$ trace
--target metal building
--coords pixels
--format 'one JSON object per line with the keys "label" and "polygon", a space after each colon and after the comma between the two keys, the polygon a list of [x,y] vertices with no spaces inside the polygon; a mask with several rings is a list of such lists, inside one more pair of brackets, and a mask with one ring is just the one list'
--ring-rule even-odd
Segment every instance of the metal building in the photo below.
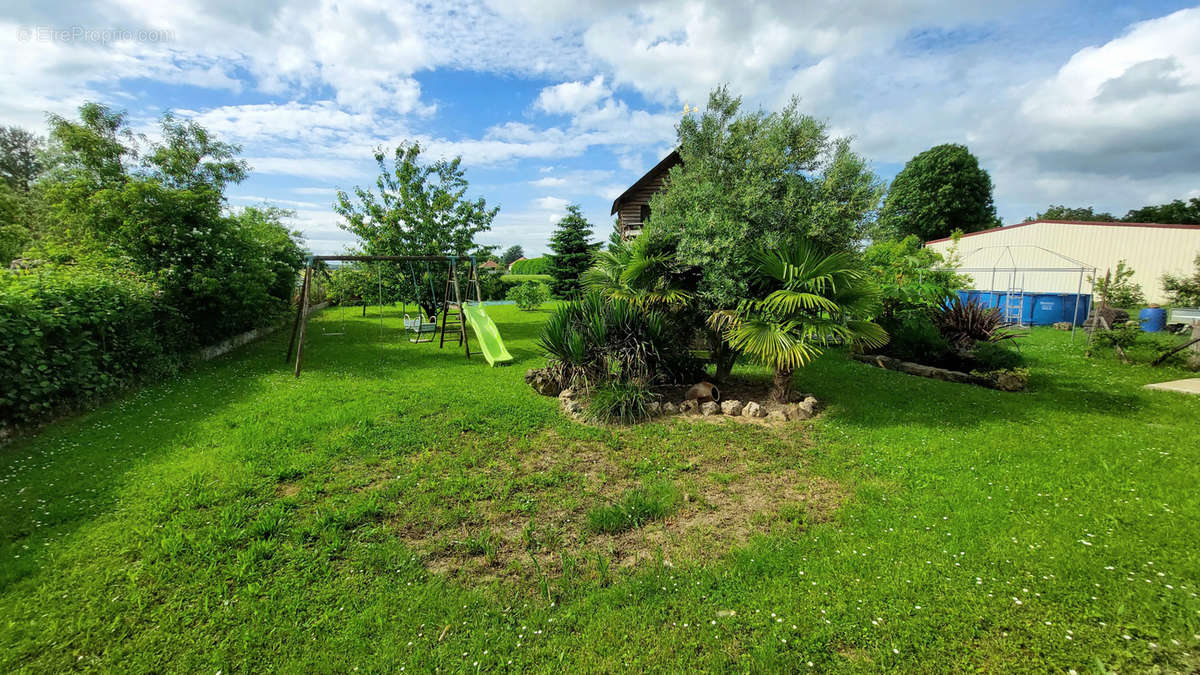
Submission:
{"label": "metal building", "polygon": [[[1097,276],[1102,278],[1108,270],[1115,271],[1119,260],[1135,271],[1133,280],[1141,286],[1149,303],[1167,303],[1161,282],[1163,274],[1190,275],[1200,252],[1200,225],[1036,220],[1030,222],[990,229],[964,235],[957,245],[949,238],[926,242],[926,246],[946,256],[952,253],[960,259],[967,258],[974,262],[968,267],[979,268],[978,260],[987,255],[985,249],[1040,250],[1079,262],[1080,266],[1096,269]],[[1041,263],[1027,262],[1012,267],[1027,267],[1027,271],[1012,282],[1026,293],[1079,293],[1079,283],[1077,275],[1036,270],[1045,266]],[[974,278],[973,288],[996,288],[997,281],[980,277],[986,273],[973,269],[965,273]]]}

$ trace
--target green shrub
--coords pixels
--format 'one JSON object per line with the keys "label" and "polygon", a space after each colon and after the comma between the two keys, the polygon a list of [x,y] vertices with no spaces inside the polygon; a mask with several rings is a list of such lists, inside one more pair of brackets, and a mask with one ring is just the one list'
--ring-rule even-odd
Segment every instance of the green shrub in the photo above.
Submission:
{"label": "green shrub", "polygon": [[514,263],[509,271],[511,274],[524,275],[549,275],[550,262],[547,257],[543,256],[537,258],[521,260]]}
{"label": "green shrub", "polygon": [[920,315],[913,315],[890,325],[884,326],[891,338],[885,349],[886,353],[902,360],[932,365],[948,364],[953,358],[953,348],[928,317]]}
{"label": "green shrub", "polygon": [[499,277],[500,281],[506,284],[513,285],[534,281],[548,284],[554,278],[547,274],[507,274]]}
{"label": "green shrub", "polygon": [[1025,361],[1020,352],[997,343],[987,342],[978,342],[970,354],[977,370],[988,371],[1013,370],[1024,366]]}
{"label": "green shrub", "polygon": [[515,302],[519,310],[530,311],[540,308],[542,304],[549,300],[549,290],[544,284],[536,282],[529,282],[516,286],[510,287],[506,295],[507,299]]}
{"label": "green shrub", "polygon": [[654,397],[645,385],[637,383],[608,382],[591,390],[585,409],[585,415],[590,421],[607,424],[631,424],[646,420],[650,415],[648,407]]}
{"label": "green shrub", "polygon": [[1200,254],[1194,260],[1195,268],[1191,276],[1166,274],[1162,278],[1163,288],[1173,305],[1185,307],[1200,307]]}
{"label": "green shrub", "polygon": [[5,224],[0,226],[0,267],[8,267],[9,263],[23,252],[32,239],[26,227],[16,224]]}
{"label": "green shrub", "polygon": [[660,520],[673,513],[680,500],[680,493],[677,487],[666,480],[644,487],[631,490],[625,493],[621,500],[609,506],[592,508],[587,515],[588,527],[594,533],[615,534],[630,530],[655,520]]}
{"label": "green shrub", "polygon": [[951,346],[961,352],[971,351],[978,342],[997,342],[1014,339],[1015,334],[1011,332],[999,309],[995,307],[987,307],[974,299],[965,301],[957,296],[933,313],[934,324]]}
{"label": "green shrub", "polygon": [[31,421],[64,403],[83,400],[112,391],[138,376],[169,370],[175,365],[174,353],[181,339],[181,319],[161,302],[153,284],[102,270],[46,266],[30,272],[14,273],[0,272],[0,396],[0,425]]}
{"label": "green shrub", "polygon": [[1135,274],[1134,270],[1126,265],[1126,260],[1119,260],[1116,269],[1102,277],[1098,275],[1089,277],[1089,281],[1093,284],[1095,293],[1109,306],[1126,309],[1131,309],[1139,307],[1145,304],[1145,297],[1140,285],[1134,282],[1132,278]]}
{"label": "green shrub", "polygon": [[505,299],[508,287],[502,280],[501,274],[485,270],[481,270],[479,277],[479,282],[481,299],[485,301],[501,300]]}
{"label": "green shrub", "polygon": [[663,312],[642,307],[632,300],[610,297],[592,291],[581,299],[561,303],[542,326],[538,344],[548,357],[548,369],[565,385],[591,386],[609,381],[650,383],[659,382],[677,383],[694,380],[703,373],[698,361],[688,349],[689,339],[680,331],[684,330]]}

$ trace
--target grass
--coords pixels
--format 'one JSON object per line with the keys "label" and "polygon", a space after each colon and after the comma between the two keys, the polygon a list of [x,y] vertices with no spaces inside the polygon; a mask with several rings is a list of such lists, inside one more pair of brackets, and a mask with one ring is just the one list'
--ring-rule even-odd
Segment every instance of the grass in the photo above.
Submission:
{"label": "grass", "polygon": [[593,532],[611,534],[616,534],[628,531],[655,520],[662,520],[673,512],[679,500],[680,492],[671,482],[661,481],[651,485],[627,491],[618,502],[608,506],[597,506],[587,513],[588,525]]}
{"label": "grass", "polygon": [[[337,315],[321,315],[309,333],[304,376],[291,378],[282,333],[82,415],[59,421],[0,450],[0,668],[7,672],[85,669],[122,671],[387,670],[726,670],[935,671],[1195,670],[1200,667],[1200,563],[1195,524],[1200,517],[1200,400],[1140,386],[1189,374],[1084,357],[1065,333],[1040,329],[1020,342],[1033,370],[1030,392],[1013,394],[911,377],[827,355],[797,373],[797,386],[828,405],[820,419],[782,428],[662,420],[624,429],[581,426],[560,417],[555,399],[538,397],[521,381],[525,369],[541,364],[533,342],[542,315],[489,306],[515,360],[513,368],[490,368],[449,346],[407,343],[396,316],[347,317],[346,336],[321,335]],[[680,491],[674,512],[621,533],[592,532],[587,513],[620,501],[628,490],[664,482]]]}

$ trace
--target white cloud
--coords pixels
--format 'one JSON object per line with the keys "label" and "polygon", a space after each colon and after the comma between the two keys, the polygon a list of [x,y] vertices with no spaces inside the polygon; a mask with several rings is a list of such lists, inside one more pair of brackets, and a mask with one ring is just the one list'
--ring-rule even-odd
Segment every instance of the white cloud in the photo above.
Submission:
{"label": "white cloud", "polygon": [[565,211],[566,206],[570,203],[568,200],[557,197],[547,196],[535,199],[533,203],[536,208],[557,213]]}
{"label": "white cloud", "polygon": [[1134,25],[1128,33],[1101,46],[1081,49],[1051,78],[1037,85],[1019,108],[1030,128],[1029,149],[1039,166],[1048,171],[1071,171],[1111,176],[1149,178],[1182,171],[1200,174],[1200,149],[1194,141],[1200,134],[1200,40],[1200,7]]}
{"label": "white cloud", "polygon": [[578,81],[567,82],[543,88],[534,104],[537,109],[550,114],[561,114],[572,115],[594,107],[611,95],[611,91],[605,85],[603,75],[597,75],[588,82]]}
{"label": "white cloud", "polygon": [[530,185],[538,187],[561,187],[567,185],[568,181],[564,178],[554,177],[544,177],[536,180],[530,181]]}

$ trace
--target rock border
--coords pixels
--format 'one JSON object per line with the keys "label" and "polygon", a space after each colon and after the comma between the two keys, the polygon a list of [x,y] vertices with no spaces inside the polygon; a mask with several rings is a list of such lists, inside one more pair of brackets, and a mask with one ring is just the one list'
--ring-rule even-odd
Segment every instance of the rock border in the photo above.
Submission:
{"label": "rock border", "polygon": [[860,362],[884,369],[927,378],[962,384],[971,384],[1001,391],[1014,392],[1026,390],[1027,378],[1018,374],[1005,371],[1000,371],[986,376],[940,368],[902,360],[887,356],[871,354],[850,354],[851,358]]}
{"label": "rock border", "polygon": [[[684,400],[677,404],[671,401],[655,401],[648,405],[651,420],[667,417],[704,418],[728,418],[740,422],[770,423],[806,420],[815,417],[821,406],[816,398],[809,395],[801,395],[799,400],[785,404],[751,401],[743,402],[739,400],[709,401]],[[557,395],[563,414],[577,421],[585,422],[583,415],[585,392],[567,387]]]}

